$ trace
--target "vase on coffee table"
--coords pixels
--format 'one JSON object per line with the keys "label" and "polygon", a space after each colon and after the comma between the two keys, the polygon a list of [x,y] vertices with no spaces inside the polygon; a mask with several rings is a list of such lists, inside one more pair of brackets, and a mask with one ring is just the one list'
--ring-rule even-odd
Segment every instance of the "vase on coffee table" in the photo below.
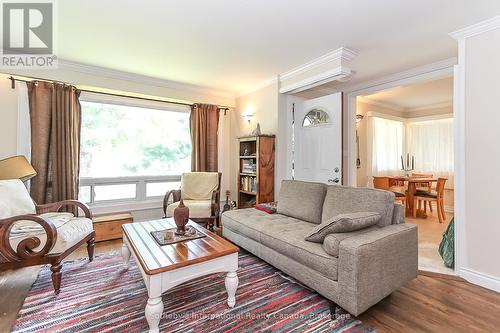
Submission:
{"label": "vase on coffee table", "polygon": [[188,222],[189,218],[189,209],[188,207],[184,205],[183,200],[181,199],[178,206],[175,208],[174,213],[174,220],[177,227],[176,234],[180,235],[184,235],[185,233],[185,227]]}

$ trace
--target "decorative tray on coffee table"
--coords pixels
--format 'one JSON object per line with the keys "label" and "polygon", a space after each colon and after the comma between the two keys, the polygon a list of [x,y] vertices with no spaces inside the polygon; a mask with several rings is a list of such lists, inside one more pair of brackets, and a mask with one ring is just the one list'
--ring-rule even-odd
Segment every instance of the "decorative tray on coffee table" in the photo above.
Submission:
{"label": "decorative tray on coffee table", "polygon": [[[185,241],[206,237],[207,235],[193,227],[190,228],[196,232],[192,234],[187,233],[183,235],[174,234],[177,228],[172,228],[156,231],[150,232],[152,236],[155,240],[160,246],[169,245]],[[174,232],[173,237],[169,239],[167,237],[167,232],[169,231]]]}

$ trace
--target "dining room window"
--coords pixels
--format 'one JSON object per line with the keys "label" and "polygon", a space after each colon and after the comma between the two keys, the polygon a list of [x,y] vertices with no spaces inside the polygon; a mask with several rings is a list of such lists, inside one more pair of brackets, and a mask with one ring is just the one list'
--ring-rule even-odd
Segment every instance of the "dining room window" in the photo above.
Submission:
{"label": "dining room window", "polygon": [[372,158],[368,160],[371,161],[371,167],[367,168],[372,172],[371,176],[388,175],[396,175],[400,173],[400,156],[403,155],[404,129],[404,122],[380,117],[368,117],[368,136],[371,137],[368,155]]}
{"label": "dining room window", "polygon": [[453,117],[425,120],[419,119],[373,116],[368,117],[367,129],[368,143],[367,152],[369,157],[367,174],[369,181],[374,176],[393,176],[401,174],[401,156],[408,154],[414,158],[414,173],[431,174],[435,177],[443,177],[448,179],[445,187],[452,189],[454,185],[454,172]]}
{"label": "dining room window", "polygon": [[408,122],[406,128],[406,149],[411,155],[415,156],[415,172],[433,174],[434,177],[443,177],[448,178],[446,186],[452,189],[453,185],[454,163],[454,153],[453,118],[429,120],[428,121]]}

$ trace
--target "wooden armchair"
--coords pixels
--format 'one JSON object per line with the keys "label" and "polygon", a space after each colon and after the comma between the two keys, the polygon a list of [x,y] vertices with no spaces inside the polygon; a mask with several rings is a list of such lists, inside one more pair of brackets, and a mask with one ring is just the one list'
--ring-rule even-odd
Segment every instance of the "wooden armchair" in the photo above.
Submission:
{"label": "wooden armchair", "polygon": [[[36,265],[47,264],[51,265],[53,287],[56,293],[60,292],[62,260],[86,242],[89,261],[93,260],[95,234],[92,224],[92,215],[87,205],[75,200],[69,200],[42,205],[38,205],[32,201],[26,189],[20,180],[0,180],[0,232],[0,270],[5,270]],[[60,210],[66,207],[70,207],[77,211],[79,207],[84,212],[84,218]]]}
{"label": "wooden armchair", "polygon": [[[175,209],[182,198],[184,203],[190,210],[190,219],[198,223],[205,223],[208,229],[213,231],[214,222],[219,228],[220,224],[220,193],[221,173],[211,172],[191,172],[182,174],[181,185],[181,189],[169,191],[164,195],[163,206],[164,217],[172,217]],[[169,203],[171,196],[173,201]]]}

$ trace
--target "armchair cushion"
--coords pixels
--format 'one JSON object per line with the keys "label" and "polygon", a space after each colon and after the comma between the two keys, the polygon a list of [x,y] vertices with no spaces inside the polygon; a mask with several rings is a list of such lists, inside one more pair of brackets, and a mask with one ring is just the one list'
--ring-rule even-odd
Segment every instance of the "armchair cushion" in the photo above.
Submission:
{"label": "armchair cushion", "polygon": [[[44,232],[43,227],[39,224],[32,221],[26,221],[19,221],[14,223],[10,233],[11,237],[18,235],[25,235],[31,233]],[[74,216],[72,213],[60,212],[52,212],[48,213],[40,214],[37,216],[47,219],[51,221],[57,229],[61,227],[70,220],[74,218]]]}
{"label": "armchair cushion", "polygon": [[[208,218],[212,216],[211,200],[183,200],[185,206],[189,207],[189,218]],[[175,202],[167,206],[167,211],[166,213],[167,217],[173,217],[175,208],[176,209],[180,202]]]}
{"label": "armchair cushion", "polygon": [[213,191],[216,191],[219,185],[218,182],[218,172],[190,172],[182,174],[181,183],[181,198],[185,200],[211,200]]}
{"label": "armchair cushion", "polygon": [[18,179],[13,179],[9,180],[0,180],[0,219],[7,218],[19,215],[32,214],[36,213],[35,205],[22,181]]}
{"label": "armchair cushion", "polygon": [[[84,217],[75,217],[69,213],[47,213],[39,215],[48,219],[53,223],[57,230],[57,237],[54,246],[49,252],[49,254],[55,254],[64,252],[90,234],[93,230],[92,220]],[[34,251],[39,251],[44,245],[47,239],[46,233],[38,224],[28,221],[21,221],[15,223],[11,231],[9,240],[10,244],[15,251],[19,243],[24,239],[31,237],[36,237],[40,239],[40,246],[34,249]]]}

